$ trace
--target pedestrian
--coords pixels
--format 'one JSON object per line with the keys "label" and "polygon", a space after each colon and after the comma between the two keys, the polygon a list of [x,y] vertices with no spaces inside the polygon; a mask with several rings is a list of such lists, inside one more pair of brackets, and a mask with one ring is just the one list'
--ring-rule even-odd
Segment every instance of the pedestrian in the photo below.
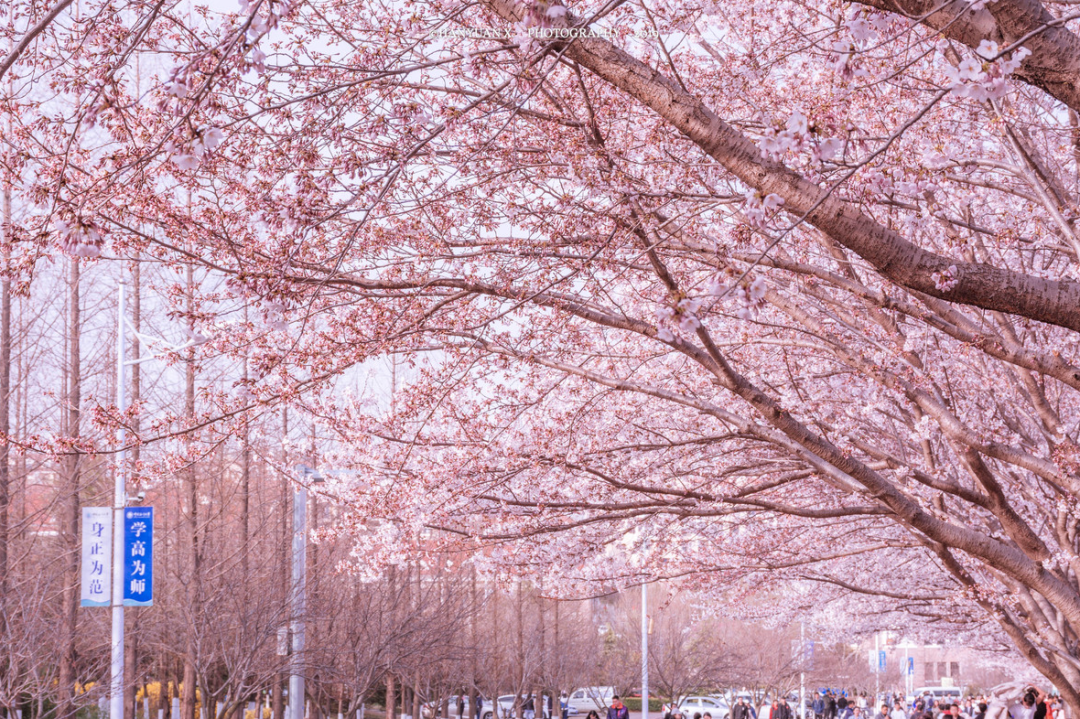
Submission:
{"label": "pedestrian", "polygon": [[1048,707],[1046,700],[1048,696],[1040,690],[1036,689],[1036,709],[1034,715],[1034,719],[1047,719]]}
{"label": "pedestrian", "polygon": [[811,705],[811,709],[814,715],[814,719],[823,719],[825,708],[825,702],[820,693],[818,693],[813,700]]}
{"label": "pedestrian", "polygon": [[1025,691],[1020,703],[1010,707],[1008,711],[1012,719],[1034,719],[1036,710],[1036,705],[1039,692],[1033,687],[1028,687]]}
{"label": "pedestrian", "polygon": [[617,695],[612,697],[612,702],[607,711],[607,719],[629,719],[629,712],[618,696]]}
{"label": "pedestrian", "polygon": [[985,719],[986,711],[987,713],[988,705],[984,702],[979,702],[977,705],[977,712],[973,715],[973,719]]}
{"label": "pedestrian", "polygon": [[778,703],[773,705],[774,707],[771,719],[793,719],[792,711],[785,698],[781,697]]}
{"label": "pedestrian", "polygon": [[523,703],[522,707],[524,719],[535,719],[535,702],[532,693],[530,692]]}
{"label": "pedestrian", "polygon": [[586,719],[600,719],[596,710],[590,710],[588,714],[587,715]]}
{"label": "pedestrian", "polygon": [[481,719],[482,713],[481,713],[483,702],[483,698],[477,694],[476,700],[475,715],[475,719]]}
{"label": "pedestrian", "polygon": [[889,719],[907,719],[907,714],[903,707],[902,703],[898,699],[894,704],[894,709],[890,712]]}
{"label": "pedestrian", "polygon": [[750,714],[748,705],[746,703],[745,698],[740,696],[731,711],[731,719],[749,719]]}

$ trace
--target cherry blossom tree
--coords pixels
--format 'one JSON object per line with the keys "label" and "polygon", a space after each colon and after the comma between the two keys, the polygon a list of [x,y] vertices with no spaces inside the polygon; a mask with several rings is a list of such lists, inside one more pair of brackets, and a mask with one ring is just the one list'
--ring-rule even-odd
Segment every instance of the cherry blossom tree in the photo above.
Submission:
{"label": "cherry blossom tree", "polygon": [[[823,622],[949,622],[959,636],[1009,642],[1080,711],[1080,596],[1077,535],[1080,244],[1076,234],[1080,44],[1072,5],[1025,0],[711,3],[455,3],[245,2],[234,8],[98,0],[67,14],[65,3],[7,16],[12,50],[2,63],[12,173],[25,179],[15,199],[35,209],[18,229],[17,273],[58,249],[78,257],[146,257],[173,267],[199,265],[208,280],[170,293],[201,356],[247,358],[246,376],[201,398],[199,409],[138,425],[141,443],[207,426],[227,436],[240,420],[286,402],[318,420],[337,441],[327,460],[354,473],[330,489],[350,512],[339,525],[371,572],[422,549],[466,550],[490,576],[535,576],[564,594],[594,592],[662,577],[688,576],[726,588],[730,610],[751,617],[799,612]],[[386,379],[379,362],[389,355],[405,365],[389,396],[347,390]],[[224,326],[220,318],[246,305],[249,319]],[[102,411],[104,427],[131,420]],[[57,97],[30,102],[47,85]]]}

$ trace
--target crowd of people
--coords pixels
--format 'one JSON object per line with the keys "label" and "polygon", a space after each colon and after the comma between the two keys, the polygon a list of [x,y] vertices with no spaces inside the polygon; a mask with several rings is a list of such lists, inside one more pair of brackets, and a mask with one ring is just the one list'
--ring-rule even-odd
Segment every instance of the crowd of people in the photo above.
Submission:
{"label": "crowd of people", "polygon": [[[826,691],[817,695],[810,707],[814,719],[986,719],[989,699],[985,696],[969,696],[956,700],[941,700],[930,694],[925,694],[909,702],[899,695],[888,697],[875,709],[870,708],[865,694],[851,696]],[[1034,686],[1026,688],[1020,700],[1008,708],[1009,719],[1054,719],[1061,706],[1060,697],[1049,695]],[[761,717],[757,719],[777,719],[774,717]],[[1064,719],[1063,713],[1058,719]]]}
{"label": "crowd of people", "polygon": [[[865,693],[848,693],[826,690],[817,693],[807,707],[807,719],[986,719],[989,698],[982,696],[970,696],[955,700],[942,700],[929,693],[910,701],[899,695],[879,697],[881,703],[874,708]],[[664,707],[664,719],[799,719],[797,708],[791,706],[785,697],[771,700],[756,708],[743,697],[739,697],[724,717],[713,717],[709,711],[686,716],[675,703]],[[1008,708],[1009,717],[1000,719],[1066,719],[1061,709],[1061,697],[1049,695],[1033,686],[1026,688],[1020,700]],[[623,719],[609,714],[608,719]],[[586,719],[600,719],[591,715]]]}

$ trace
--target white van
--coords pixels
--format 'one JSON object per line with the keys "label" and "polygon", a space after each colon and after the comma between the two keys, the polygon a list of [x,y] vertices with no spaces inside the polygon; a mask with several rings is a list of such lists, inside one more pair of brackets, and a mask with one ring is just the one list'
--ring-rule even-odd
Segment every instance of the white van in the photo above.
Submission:
{"label": "white van", "polygon": [[947,704],[958,703],[963,697],[964,693],[963,689],[956,687],[945,687],[938,686],[934,687],[925,687],[917,689],[915,693],[916,699],[928,695],[933,696],[935,705],[940,704]]}
{"label": "white van", "polygon": [[615,688],[611,686],[595,686],[575,689],[568,697],[568,707],[576,711],[580,714],[586,714],[590,711],[595,710],[603,717],[615,693]]}

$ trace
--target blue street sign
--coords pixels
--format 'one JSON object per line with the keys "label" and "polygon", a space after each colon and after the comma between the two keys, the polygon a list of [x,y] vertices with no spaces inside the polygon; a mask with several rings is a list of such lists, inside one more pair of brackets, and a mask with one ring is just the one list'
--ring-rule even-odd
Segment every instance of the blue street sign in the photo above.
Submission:
{"label": "blue street sign", "polygon": [[124,606],[151,606],[153,602],[153,507],[129,507],[124,509],[124,583],[123,602]]}
{"label": "blue street sign", "polygon": [[878,653],[878,672],[883,674],[886,670],[886,651],[880,650]]}

